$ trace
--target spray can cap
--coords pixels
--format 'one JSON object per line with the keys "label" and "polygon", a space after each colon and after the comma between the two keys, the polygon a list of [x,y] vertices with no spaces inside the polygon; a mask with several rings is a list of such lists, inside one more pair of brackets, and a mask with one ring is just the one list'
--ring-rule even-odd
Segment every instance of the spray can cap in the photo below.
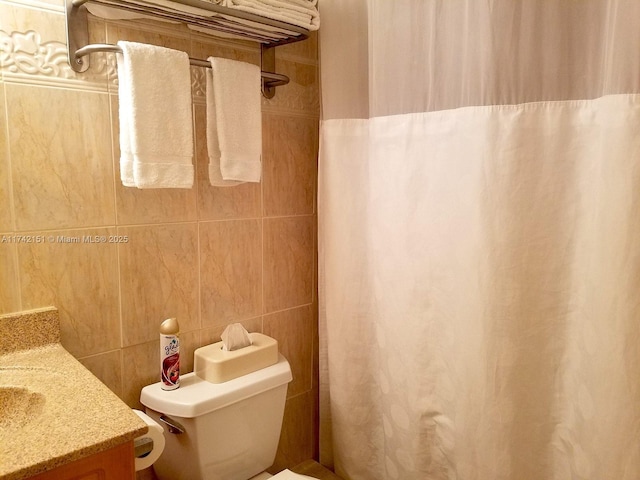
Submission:
{"label": "spray can cap", "polygon": [[177,335],[179,332],[179,325],[176,318],[170,318],[163,321],[160,326],[160,333],[166,335]]}

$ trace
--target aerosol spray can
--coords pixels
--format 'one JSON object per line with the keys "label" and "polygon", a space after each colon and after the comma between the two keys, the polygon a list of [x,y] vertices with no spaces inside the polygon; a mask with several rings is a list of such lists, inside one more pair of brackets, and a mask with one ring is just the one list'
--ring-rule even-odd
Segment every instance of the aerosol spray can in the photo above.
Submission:
{"label": "aerosol spray can", "polygon": [[160,344],[161,388],[164,390],[173,390],[178,388],[180,383],[179,374],[179,326],[176,318],[170,318],[161,322],[160,329]]}

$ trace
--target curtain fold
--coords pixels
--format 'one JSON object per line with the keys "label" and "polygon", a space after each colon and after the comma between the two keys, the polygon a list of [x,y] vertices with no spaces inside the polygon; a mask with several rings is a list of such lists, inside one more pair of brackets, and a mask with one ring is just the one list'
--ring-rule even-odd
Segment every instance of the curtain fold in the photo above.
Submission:
{"label": "curtain fold", "polygon": [[[351,2],[323,0],[321,46],[323,112],[319,173],[319,274],[321,353],[321,459],[347,480],[403,479],[526,480],[630,480],[640,478],[640,133],[640,3],[617,1],[554,2],[378,0]],[[335,34],[348,35],[345,9],[366,14],[355,31],[368,37],[345,40],[355,48],[341,50]]]}

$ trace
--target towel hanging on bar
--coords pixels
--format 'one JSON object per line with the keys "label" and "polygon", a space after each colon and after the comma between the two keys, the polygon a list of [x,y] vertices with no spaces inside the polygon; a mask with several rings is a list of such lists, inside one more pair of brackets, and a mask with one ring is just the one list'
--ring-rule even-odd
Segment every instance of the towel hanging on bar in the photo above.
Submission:
{"label": "towel hanging on bar", "polygon": [[[188,56],[185,52],[157,46],[133,42],[120,41],[118,45],[124,53],[117,55],[119,81],[118,92],[120,128],[120,172],[123,185],[128,187],[149,188],[192,188],[194,181],[191,83]],[[156,101],[164,96],[163,102]]]}
{"label": "towel hanging on bar", "polygon": [[[78,49],[75,54],[75,58],[80,58],[93,53],[101,52],[122,53],[122,49],[118,45],[108,44],[90,44]],[[265,87],[275,87],[285,85],[289,83],[289,78],[285,75],[269,72],[262,71],[261,76]],[[190,65],[208,68],[211,68],[211,63],[205,60],[193,58],[189,58]]]}

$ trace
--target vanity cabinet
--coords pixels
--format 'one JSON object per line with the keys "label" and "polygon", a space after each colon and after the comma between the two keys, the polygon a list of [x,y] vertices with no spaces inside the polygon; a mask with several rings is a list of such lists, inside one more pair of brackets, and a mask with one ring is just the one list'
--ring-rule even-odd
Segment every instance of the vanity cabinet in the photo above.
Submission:
{"label": "vanity cabinet", "polygon": [[135,480],[134,455],[134,451],[133,440],[121,445],[61,466],[47,472],[34,476],[29,480]]}
{"label": "vanity cabinet", "polygon": [[[7,394],[19,395],[15,404],[0,405],[0,480],[135,480],[134,440],[148,431],[148,427],[137,414],[60,344],[60,320],[55,307],[36,310],[0,316],[0,331],[3,335],[3,350],[0,354],[0,403],[7,398]],[[37,402],[26,401],[34,397]]]}

